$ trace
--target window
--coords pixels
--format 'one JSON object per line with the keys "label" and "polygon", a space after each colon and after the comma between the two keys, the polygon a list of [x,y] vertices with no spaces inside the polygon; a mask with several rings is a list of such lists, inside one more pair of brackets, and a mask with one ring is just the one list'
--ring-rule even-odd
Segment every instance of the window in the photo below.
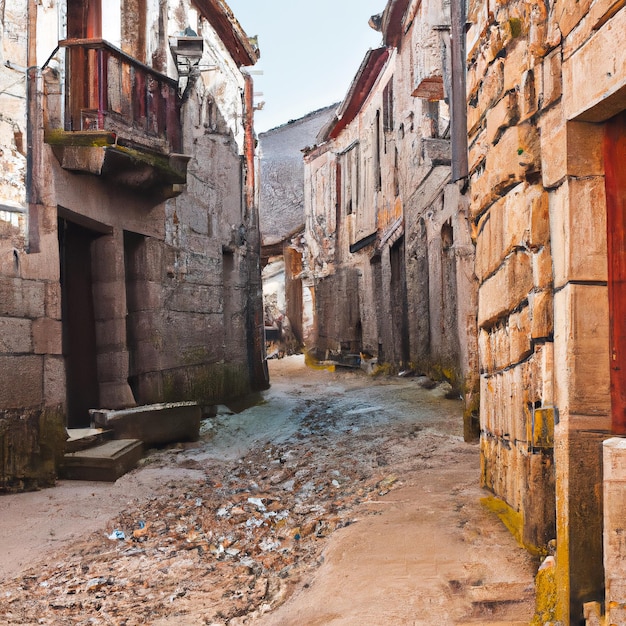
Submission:
{"label": "window", "polygon": [[359,180],[360,175],[359,168],[359,159],[360,155],[359,144],[355,143],[340,155],[341,181],[341,204],[344,215],[349,215],[357,212],[358,208]]}
{"label": "window", "polygon": [[383,93],[383,127],[385,132],[389,132],[394,130],[394,108],[393,97],[394,99],[393,90],[393,79],[391,79],[384,88]]}
{"label": "window", "polygon": [[380,191],[382,188],[381,155],[381,119],[380,110],[377,110],[376,113],[374,125],[374,156],[373,160],[374,178],[375,191]]}

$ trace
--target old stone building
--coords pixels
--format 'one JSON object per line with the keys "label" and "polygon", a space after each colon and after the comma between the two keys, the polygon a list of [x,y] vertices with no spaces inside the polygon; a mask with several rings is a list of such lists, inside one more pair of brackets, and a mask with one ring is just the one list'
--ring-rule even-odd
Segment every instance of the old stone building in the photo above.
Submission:
{"label": "old stone building", "polygon": [[265,386],[258,225],[255,198],[252,82],[242,69],[255,63],[259,55],[223,0],[107,0],[4,1],[0,9],[0,491],[50,485],[65,441],[65,427],[89,424],[88,409],[102,407],[111,409],[167,401],[193,400],[206,405]]}
{"label": "old stone building", "polygon": [[280,338],[279,349],[290,349],[285,343],[291,343],[292,347],[301,346],[304,340],[303,329],[308,327],[312,312],[312,304],[307,290],[303,289],[301,275],[303,270],[304,230],[304,173],[303,150],[314,144],[320,130],[334,113],[337,105],[331,105],[280,126],[259,134],[259,208],[261,236],[264,296],[268,340],[272,340],[271,333],[280,334],[286,317],[288,326],[287,335]]}
{"label": "old stone building", "polygon": [[[473,253],[462,173],[466,144],[465,132],[454,129],[466,119],[462,70],[453,81],[452,23],[449,4],[438,0],[425,1],[393,0],[370,24],[382,33],[382,47],[368,52],[333,120],[322,130],[317,145],[306,153],[305,201],[307,209],[306,235],[310,252],[308,284],[314,293],[315,313],[312,342],[319,359],[366,353],[395,368],[412,368],[448,379],[459,392],[464,392],[471,415],[476,379],[475,281],[473,275]],[[452,105],[454,92],[459,100],[455,110]]]}
{"label": "old stone building", "polygon": [[471,210],[476,246],[476,273],[480,282],[478,310],[481,380],[480,412],[483,483],[507,504],[509,520],[525,544],[541,551],[556,550],[544,571],[552,569],[556,605],[543,607],[538,623],[582,624],[585,612],[593,624],[599,623],[600,603],[606,602],[607,624],[626,624],[625,553],[623,541],[626,462],[623,440],[609,437],[624,434],[624,333],[623,300],[626,133],[626,10],[623,2],[591,0],[520,1],[500,2],[473,0],[468,3],[467,79]]}

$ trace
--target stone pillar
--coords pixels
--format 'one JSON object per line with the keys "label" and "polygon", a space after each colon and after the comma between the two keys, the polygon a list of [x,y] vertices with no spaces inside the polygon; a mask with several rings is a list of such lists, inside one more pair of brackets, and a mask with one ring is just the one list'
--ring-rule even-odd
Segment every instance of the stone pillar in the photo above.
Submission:
{"label": "stone pillar", "polygon": [[578,624],[583,621],[583,603],[600,600],[603,592],[604,578],[602,559],[602,442],[610,432],[609,353],[609,320],[606,249],[606,214],[601,153],[602,128],[597,125],[553,119],[546,115],[542,123],[543,184],[550,188],[550,233],[554,279],[554,378],[558,423],[555,428],[555,445],[557,524],[557,568],[558,618],[565,623]]}
{"label": "stone pillar", "polygon": [[626,458],[626,439],[614,437],[603,442],[603,467],[604,475],[603,482],[604,504],[604,559],[605,581],[606,624],[626,624]]}
{"label": "stone pillar", "polygon": [[136,403],[128,383],[129,369],[129,355],[126,343],[126,290],[124,260],[123,231],[116,228],[112,234],[99,237],[94,241],[92,256],[94,308],[96,327],[97,359],[100,404],[102,408],[118,409],[136,405]]}

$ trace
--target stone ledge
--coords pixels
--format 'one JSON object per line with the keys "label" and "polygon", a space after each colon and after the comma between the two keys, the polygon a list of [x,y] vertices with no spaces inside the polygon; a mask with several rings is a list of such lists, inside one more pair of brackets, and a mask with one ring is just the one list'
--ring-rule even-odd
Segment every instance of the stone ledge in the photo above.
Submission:
{"label": "stone ledge", "polygon": [[95,426],[113,430],[117,439],[140,439],[146,446],[159,445],[181,441],[196,441],[199,437],[199,433],[201,414],[201,407],[195,402],[179,402],[177,403],[164,403],[142,406],[119,410],[98,409],[90,411]]}

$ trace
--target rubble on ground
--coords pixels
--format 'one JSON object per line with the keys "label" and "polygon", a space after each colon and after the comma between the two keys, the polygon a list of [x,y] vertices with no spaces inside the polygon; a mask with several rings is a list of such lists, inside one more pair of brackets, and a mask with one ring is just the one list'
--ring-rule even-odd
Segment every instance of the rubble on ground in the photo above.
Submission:
{"label": "rubble on ground", "polygon": [[[203,620],[179,623],[231,624],[268,611],[287,598],[296,582],[320,563],[326,538],[338,529],[358,521],[359,516],[370,514],[358,505],[383,495],[402,482],[388,468],[404,458],[424,463],[436,446],[423,441],[418,455],[408,451],[414,447],[418,429],[403,423],[381,429],[373,425],[364,427],[359,418],[367,408],[337,415],[322,401],[306,401],[298,430],[284,445],[262,444],[235,462],[198,462],[181,447],[152,452],[143,464],[183,463],[185,467],[202,471],[203,478],[194,482],[168,482],[154,497],[135,503],[111,522],[105,532],[93,533],[3,586],[0,601],[0,622],[10,624],[117,624],[127,626],[157,622],[162,618],[201,616]],[[196,445],[206,445],[216,428],[203,427],[203,441]],[[402,457],[398,439],[407,443],[406,456]]]}

